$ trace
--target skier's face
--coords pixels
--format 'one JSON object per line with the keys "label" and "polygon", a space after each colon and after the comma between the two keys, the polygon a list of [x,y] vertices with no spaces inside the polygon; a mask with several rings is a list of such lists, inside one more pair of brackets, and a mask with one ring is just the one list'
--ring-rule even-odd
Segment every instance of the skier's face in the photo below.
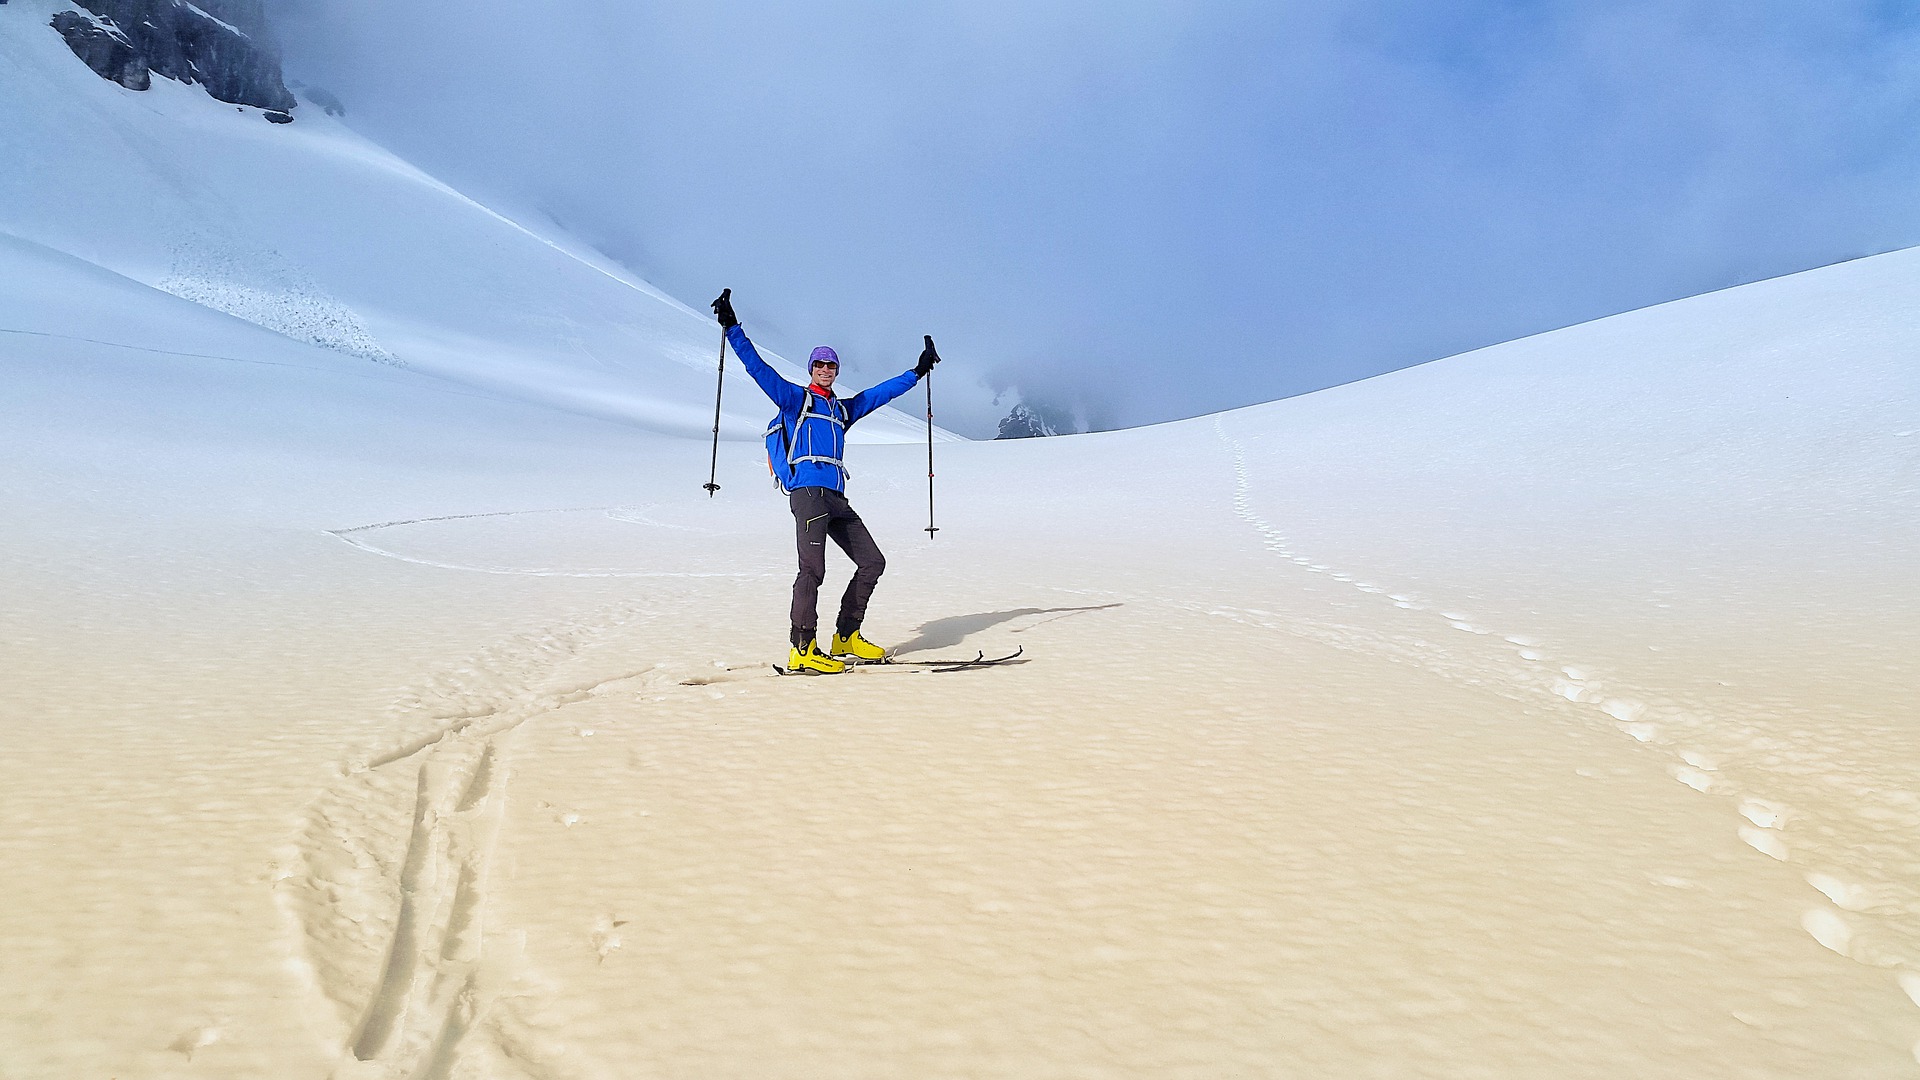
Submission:
{"label": "skier's face", "polygon": [[823,389],[831,389],[839,369],[838,364],[827,362],[814,362],[811,367],[811,377],[814,384],[819,386]]}

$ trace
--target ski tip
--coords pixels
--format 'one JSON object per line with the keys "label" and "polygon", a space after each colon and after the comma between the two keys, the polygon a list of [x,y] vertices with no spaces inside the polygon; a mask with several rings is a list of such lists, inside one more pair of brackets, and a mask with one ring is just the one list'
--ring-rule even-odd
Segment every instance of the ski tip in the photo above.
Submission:
{"label": "ski tip", "polygon": [[851,665],[839,672],[826,672],[802,668],[795,669],[782,667],[778,664],[771,664],[770,666],[776,676],[798,677],[830,677],[836,674],[843,674],[846,670],[850,670],[855,665]]}

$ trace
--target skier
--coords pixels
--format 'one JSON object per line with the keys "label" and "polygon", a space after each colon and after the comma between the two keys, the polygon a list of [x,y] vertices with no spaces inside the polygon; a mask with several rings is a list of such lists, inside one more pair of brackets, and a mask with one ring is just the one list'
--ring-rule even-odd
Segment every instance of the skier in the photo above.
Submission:
{"label": "skier", "polygon": [[[790,620],[791,642],[788,669],[830,674],[845,671],[845,657],[871,662],[885,659],[885,651],[860,636],[868,599],[885,568],[885,558],[845,496],[845,432],[853,423],[914,387],[940,360],[930,337],[914,368],[846,399],[836,397],[832,389],[840,368],[836,352],[825,345],[813,349],[809,362],[810,385],[803,388],[781,377],[759,357],[732,310],[729,288],[711,304],[728,342],[751,376],[780,410],[776,428],[769,428],[769,445],[786,447],[785,461],[769,458],[787,496],[795,520],[799,567],[793,586]],[[817,643],[817,595],[825,575],[825,540],[830,538],[855,562],[855,571],[843,596],[829,650],[822,652]]]}

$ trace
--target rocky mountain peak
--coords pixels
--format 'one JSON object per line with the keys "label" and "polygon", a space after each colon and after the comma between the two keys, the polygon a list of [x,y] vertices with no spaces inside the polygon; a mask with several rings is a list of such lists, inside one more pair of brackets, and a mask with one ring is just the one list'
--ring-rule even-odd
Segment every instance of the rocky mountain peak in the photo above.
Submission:
{"label": "rocky mountain peak", "polygon": [[1015,405],[1007,416],[1000,421],[996,439],[1015,439],[1053,436],[1073,431],[1072,419],[1057,411],[1044,406],[1031,406],[1023,402]]}

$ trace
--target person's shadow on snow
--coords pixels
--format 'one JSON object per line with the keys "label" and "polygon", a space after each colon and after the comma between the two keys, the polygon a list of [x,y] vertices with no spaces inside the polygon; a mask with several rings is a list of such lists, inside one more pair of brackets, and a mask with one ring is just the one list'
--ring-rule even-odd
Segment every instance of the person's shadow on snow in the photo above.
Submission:
{"label": "person's shadow on snow", "polygon": [[[1004,611],[949,617],[931,621],[917,628],[917,636],[895,648],[892,655],[900,656],[951,647],[960,644],[970,635],[997,625],[1028,616],[1053,615],[1059,619],[1078,613],[1103,610],[1122,606],[1119,602],[1093,606],[1050,608],[1023,608]],[[1011,632],[1019,632],[1032,627],[1024,627]],[[1049,622],[1053,619],[1044,619],[1040,622]]]}

